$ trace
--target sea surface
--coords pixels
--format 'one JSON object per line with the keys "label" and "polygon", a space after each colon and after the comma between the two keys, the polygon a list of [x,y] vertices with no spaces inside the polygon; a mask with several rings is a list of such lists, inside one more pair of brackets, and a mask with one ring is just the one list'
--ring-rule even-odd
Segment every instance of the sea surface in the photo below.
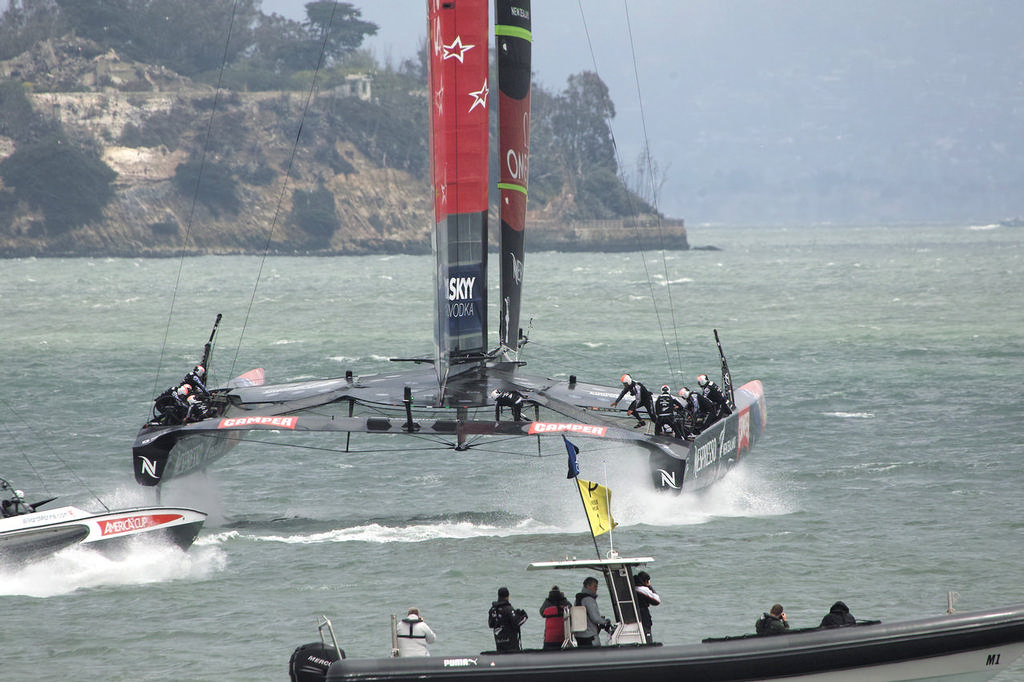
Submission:
{"label": "sea surface", "polygon": [[[617,254],[527,254],[523,324],[531,338],[522,355],[534,373],[614,384],[626,370],[649,386],[695,384],[696,374],[720,375],[713,330],[718,329],[736,383],[760,378],[767,394],[768,428],[749,458],[706,492],[662,495],[647,488],[645,471],[624,475],[615,448],[580,439],[582,477],[608,484],[618,525],[609,540],[620,554],[655,557],[648,569],[664,602],[653,610],[655,639],[671,644],[751,631],[761,613],[781,601],[793,627],[816,626],[832,602],[842,598],[858,618],[890,620],[942,614],[951,590],[961,611],[1024,603],[1024,304],[1024,230],[963,225],[845,227],[692,228],[689,241],[722,250]],[[558,440],[456,452],[421,441],[345,442],[344,436],[243,443],[208,472],[165,485],[162,502],[201,508],[211,516],[191,551],[143,545],[117,563],[76,547],[30,567],[0,570],[5,627],[0,642],[0,669],[8,680],[287,680],[287,659],[296,646],[316,639],[317,616],[329,616],[349,657],[387,656],[391,615],[417,605],[439,636],[434,654],[469,655],[493,646],[485,615],[498,587],[508,585],[515,605],[529,611],[524,640],[537,647],[542,641],[541,603],[553,583],[573,595],[588,572],[526,571],[529,562],[594,556],[594,546]],[[431,354],[431,258],[419,256],[322,258],[199,257],[180,260],[88,259],[0,260],[0,473],[36,499],[52,495],[89,510],[152,503],[153,491],[134,485],[130,447],[157,393],[178,381],[199,357],[217,313],[224,314],[211,368],[214,384],[261,365],[271,382],[395,369],[387,358]],[[1020,661],[998,679],[1024,680]]]}

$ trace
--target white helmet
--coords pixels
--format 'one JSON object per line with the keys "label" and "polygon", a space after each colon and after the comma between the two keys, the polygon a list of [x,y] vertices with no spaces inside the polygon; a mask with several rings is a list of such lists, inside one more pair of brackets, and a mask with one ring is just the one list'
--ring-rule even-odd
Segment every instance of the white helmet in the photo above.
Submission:
{"label": "white helmet", "polygon": [[14,495],[16,499],[20,501],[24,501],[25,498],[24,493],[22,490],[14,490]]}
{"label": "white helmet", "polygon": [[662,385],[661,388],[661,392],[666,394],[670,392],[670,387],[667,385]]}
{"label": "white helmet", "polygon": [[194,368],[193,372],[198,375],[201,376],[205,374],[205,369],[202,365],[198,365]]}
{"label": "white helmet", "polygon": [[188,396],[191,390],[191,386],[188,384],[184,384],[177,389],[177,393],[181,396]]}
{"label": "white helmet", "polygon": [[679,392],[679,396],[680,396],[685,399],[687,399],[690,397],[691,393],[689,389],[685,387],[682,387]]}
{"label": "white helmet", "polygon": [[707,386],[710,382],[706,374],[702,374],[697,377],[697,381],[698,385],[702,388]]}
{"label": "white helmet", "polygon": [[632,379],[630,375],[628,373],[624,374],[623,374],[620,380],[622,384],[628,384],[632,383]]}
{"label": "white helmet", "polygon": [[496,400],[500,392],[497,388],[495,389],[494,389],[490,392],[490,396],[492,400]]}

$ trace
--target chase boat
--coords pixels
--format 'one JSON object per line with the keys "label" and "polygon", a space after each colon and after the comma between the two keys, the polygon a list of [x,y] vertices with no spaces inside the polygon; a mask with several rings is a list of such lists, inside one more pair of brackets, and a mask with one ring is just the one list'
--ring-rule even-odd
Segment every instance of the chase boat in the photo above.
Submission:
{"label": "chase boat", "polygon": [[0,564],[20,564],[46,557],[70,546],[78,544],[110,553],[122,552],[128,544],[142,537],[168,541],[185,550],[192,545],[205,521],[207,514],[193,509],[172,507],[145,507],[94,513],[70,506],[40,511],[36,509],[56,499],[52,498],[29,504],[20,490],[15,490],[8,481],[0,478],[0,491],[3,495],[0,523]]}
{"label": "chase boat", "polygon": [[[692,645],[666,645],[644,641],[632,587],[634,567],[646,564],[651,558],[612,558],[594,561],[578,560],[530,564],[529,569],[583,569],[602,572],[609,588],[616,624],[607,647],[576,648],[568,625],[564,648],[503,653],[489,651],[453,657],[346,659],[326,618],[321,625],[321,640],[298,647],[290,658],[291,682],[365,682],[407,680],[451,681],[490,680],[505,682],[609,682],[622,680],[728,682],[806,680],[833,682],[890,682],[916,680],[975,682],[987,680],[1004,671],[1024,652],[1024,604],[981,611],[950,614],[899,622],[863,621],[845,627],[800,629],[773,636],[746,635],[707,639]],[[324,635],[325,623],[330,633],[330,643]]]}

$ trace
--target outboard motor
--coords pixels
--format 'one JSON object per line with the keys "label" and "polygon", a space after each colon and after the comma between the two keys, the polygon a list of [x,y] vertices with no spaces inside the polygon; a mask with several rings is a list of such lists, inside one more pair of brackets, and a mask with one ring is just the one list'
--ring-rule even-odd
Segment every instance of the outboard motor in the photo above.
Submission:
{"label": "outboard motor", "polygon": [[322,641],[316,641],[299,646],[293,653],[289,662],[289,673],[291,682],[325,682],[328,669],[333,662],[345,658],[344,652]]}

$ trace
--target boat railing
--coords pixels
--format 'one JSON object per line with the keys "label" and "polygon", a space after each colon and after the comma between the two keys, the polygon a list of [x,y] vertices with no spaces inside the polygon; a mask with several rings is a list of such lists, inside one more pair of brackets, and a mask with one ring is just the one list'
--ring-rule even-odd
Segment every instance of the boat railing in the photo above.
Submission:
{"label": "boat railing", "polygon": [[341,650],[338,644],[332,622],[325,615],[320,615],[318,622],[318,630],[321,641],[325,646],[329,646],[327,640],[325,637],[325,629],[330,636],[330,645],[333,646],[336,651],[340,652]]}

